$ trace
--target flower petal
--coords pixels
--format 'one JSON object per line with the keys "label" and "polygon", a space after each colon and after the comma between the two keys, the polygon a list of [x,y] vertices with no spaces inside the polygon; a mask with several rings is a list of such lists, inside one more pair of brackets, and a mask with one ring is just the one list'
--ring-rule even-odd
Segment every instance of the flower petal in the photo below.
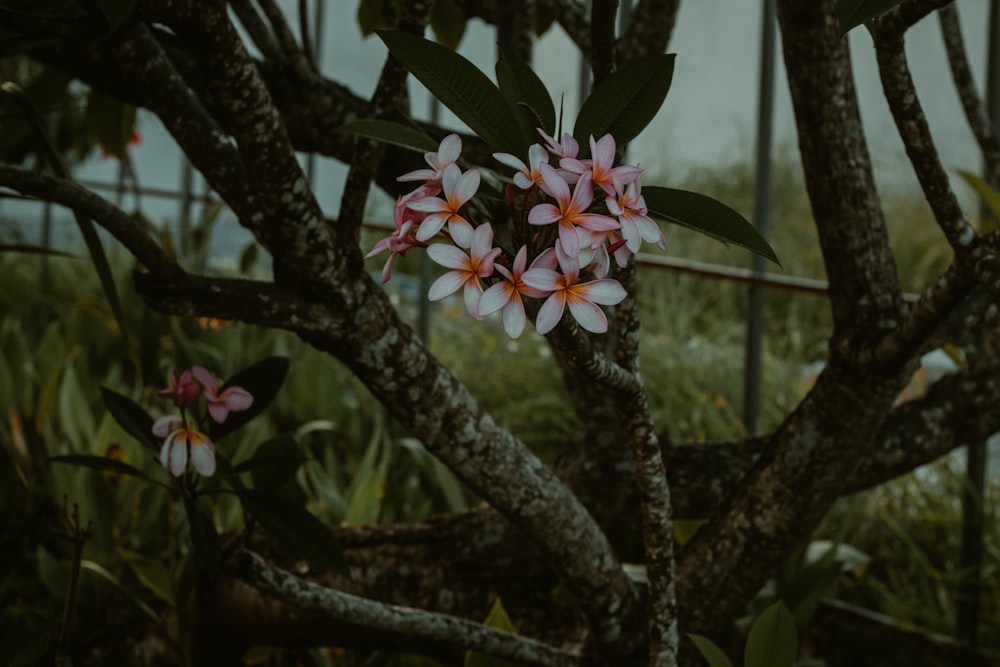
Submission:
{"label": "flower petal", "polygon": [[460,216],[456,215],[451,215],[448,221],[448,231],[451,238],[454,243],[461,248],[465,249],[469,249],[472,243],[474,234],[474,230],[470,223]]}
{"label": "flower petal", "polygon": [[449,244],[438,243],[430,245],[427,249],[427,255],[435,262],[447,268],[466,271],[471,270],[471,264],[469,256],[461,249]]}
{"label": "flower petal", "polygon": [[479,315],[485,317],[503,308],[509,303],[516,293],[512,284],[508,280],[503,280],[489,287],[481,296],[479,302]]}
{"label": "flower petal", "polygon": [[550,224],[562,218],[561,213],[557,207],[551,204],[542,203],[536,205],[529,211],[528,220],[529,224],[538,226]]}
{"label": "flower petal", "polygon": [[208,437],[200,433],[193,433],[191,443],[191,461],[196,471],[201,475],[205,477],[209,477],[213,475],[216,469],[216,462],[214,445]]}
{"label": "flower petal", "polygon": [[524,330],[526,325],[526,316],[523,304],[520,299],[515,297],[503,309],[502,314],[502,318],[505,331],[511,339],[515,339],[519,337]]}
{"label": "flower petal", "polygon": [[437,164],[439,168],[455,162],[460,155],[462,147],[461,137],[457,134],[453,133],[446,136],[441,142],[437,154]]}
{"label": "flower petal", "polygon": [[165,438],[178,429],[183,425],[183,421],[179,416],[173,415],[168,415],[159,418],[155,421],[151,429],[153,434],[159,438]]}
{"label": "flower petal", "polygon": [[482,320],[483,318],[479,313],[479,304],[483,291],[478,279],[473,276],[466,281],[464,288],[463,297],[467,312],[476,320]]}
{"label": "flower petal", "polygon": [[530,287],[541,290],[550,291],[559,290],[564,287],[565,280],[563,275],[551,269],[538,267],[527,270],[522,276],[522,281]]}
{"label": "flower petal", "polygon": [[417,241],[422,242],[426,242],[438,234],[450,216],[445,212],[440,213],[432,213],[423,220],[414,235]]}
{"label": "flower petal", "polygon": [[437,279],[431,286],[428,293],[428,299],[431,301],[438,301],[455,292],[463,286],[470,278],[470,273],[461,271],[449,271]]}
{"label": "flower petal", "polygon": [[569,186],[559,173],[548,164],[544,162],[538,166],[543,179],[541,186],[544,191],[555,199],[561,206],[570,201],[570,195]]}
{"label": "flower petal", "polygon": [[593,333],[604,333],[608,330],[608,325],[606,317],[599,307],[586,299],[569,297],[568,302],[569,309],[571,314],[581,327]]}
{"label": "flower petal", "polygon": [[611,279],[601,279],[573,286],[572,291],[586,299],[595,303],[605,305],[615,305],[621,302],[627,296],[627,292],[617,280]]}
{"label": "flower petal", "polygon": [[536,320],[536,330],[540,335],[544,335],[551,331],[558,323],[562,318],[565,307],[565,297],[561,291],[551,295],[543,304],[539,310]]}
{"label": "flower petal", "polygon": [[[481,179],[478,169],[471,169],[460,177],[456,185],[454,191],[449,196],[449,201],[457,201],[460,205],[465,203],[473,197],[478,189]],[[447,187],[445,192],[448,192]]]}
{"label": "flower petal", "polygon": [[519,172],[527,172],[528,168],[527,165],[514,155],[507,153],[493,153],[492,156],[499,162],[504,165],[512,168]]}

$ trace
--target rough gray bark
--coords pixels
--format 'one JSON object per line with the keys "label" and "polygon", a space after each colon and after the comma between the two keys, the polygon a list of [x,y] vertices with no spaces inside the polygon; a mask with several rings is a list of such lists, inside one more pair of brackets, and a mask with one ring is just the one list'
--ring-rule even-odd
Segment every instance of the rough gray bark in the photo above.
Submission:
{"label": "rough gray bark", "polygon": [[[638,317],[633,300],[616,309],[612,335],[597,339],[564,322],[550,336],[579,425],[553,471],[491,417],[400,319],[382,291],[364,272],[358,240],[365,197],[372,183],[396,195],[395,175],[420,166],[420,157],[334,132],[344,121],[407,114],[400,66],[387,61],[373,99],[365,100],[317,73],[273,2],[234,0],[228,6],[263,57],[251,59],[223,2],[139,0],[134,20],[108,35],[85,9],[42,25],[34,15],[0,9],[6,25],[31,37],[50,29],[63,40],[41,47],[38,58],[110,93],[156,112],[187,156],[274,259],[273,282],[213,278],[186,272],[130,216],[79,186],[16,166],[0,165],[0,186],[74,208],[105,228],[141,263],[135,286],[151,307],[164,312],[235,319],[291,331],[344,362],[404,426],[489,503],[490,508],[415,526],[335,529],[356,577],[349,584],[312,571],[296,579],[274,568],[289,566],[275,544],[253,543],[271,565],[250,556],[235,561],[200,609],[206,629],[202,658],[231,664],[254,639],[289,645],[389,646],[459,662],[463,646],[485,648],[535,664],[673,664],[679,630],[715,633],[732,619],[837,498],[891,478],[1000,428],[997,295],[1000,291],[1000,234],[973,235],[950,189],[911,83],[902,47],[905,30],[944,2],[908,0],[872,23],[886,95],[931,208],[957,255],[952,265],[910,305],[902,297],[857,106],[846,39],[839,37],[834,1],[779,1],[779,17],[805,177],[829,280],[834,326],[827,365],[810,392],[774,433],[737,442],[671,447],[666,426],[652,424],[639,370]],[[630,59],[664,51],[676,18],[677,0],[641,0],[624,35],[611,32],[616,1],[594,1],[591,17],[575,0],[520,0],[521,13],[504,15],[505,2],[460,0],[465,14],[502,26],[503,40],[523,55],[530,50],[530,8],[555,11],[558,23],[593,64],[596,82]],[[974,364],[942,380],[916,401],[894,405],[921,353],[945,342],[962,342],[976,352]],[[295,150],[317,152],[352,164],[337,219],[324,219],[295,158]],[[540,641],[503,641],[477,625],[433,613],[479,620],[498,593],[525,634]],[[941,19],[970,120],[982,121],[959,56],[953,15]],[[672,564],[671,515],[709,519]],[[429,2],[401,2],[400,25],[418,32],[429,14]],[[368,620],[348,619],[331,606],[348,600],[342,593],[365,596]],[[644,591],[623,575],[620,560],[645,561],[652,585]],[[488,164],[488,148],[467,136],[463,155],[475,164]],[[404,617],[451,629],[443,634],[389,623]],[[555,588],[569,590],[579,605],[569,611],[552,600]],[[399,616],[388,604],[419,607],[429,613]],[[982,127],[977,132],[988,159],[996,150]],[[627,268],[621,282],[634,293],[635,272]],[[971,330],[987,335],[986,347],[967,335]]]}

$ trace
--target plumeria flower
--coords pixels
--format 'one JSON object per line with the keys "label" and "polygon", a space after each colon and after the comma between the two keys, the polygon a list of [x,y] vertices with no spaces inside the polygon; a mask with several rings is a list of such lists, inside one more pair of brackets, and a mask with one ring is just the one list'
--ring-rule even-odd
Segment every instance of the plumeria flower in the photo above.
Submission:
{"label": "plumeria flower", "polygon": [[158,391],[158,395],[171,398],[175,406],[182,408],[188,405],[197,397],[201,390],[195,380],[191,370],[184,370],[179,377],[174,371],[170,371],[169,376],[169,382],[170,386],[166,389]]}
{"label": "plumeria flower", "polygon": [[601,188],[609,195],[615,195],[615,183],[618,179],[623,185],[630,183],[638,178],[642,171],[639,167],[627,165],[614,166],[616,146],[614,138],[609,132],[597,142],[590,136],[591,160],[578,160],[573,157],[561,158],[559,167],[571,173],[581,175],[586,172],[590,172],[594,184]]}
{"label": "plumeria flower", "polygon": [[250,408],[253,403],[253,397],[248,391],[241,387],[235,386],[226,387],[220,394],[215,380],[207,370],[200,366],[194,366],[192,370],[193,374],[204,387],[207,401],[209,414],[214,421],[222,424],[227,418],[230,411],[242,411]]}
{"label": "plumeria flower", "polygon": [[452,133],[445,137],[440,144],[437,152],[428,152],[424,154],[424,159],[431,168],[416,170],[397,177],[397,181],[403,182],[412,181],[424,181],[429,184],[439,184],[442,179],[443,173],[448,166],[455,163],[461,152],[462,145],[461,138],[456,134]]}
{"label": "plumeria flower", "polygon": [[469,222],[458,213],[459,209],[472,198],[478,189],[480,182],[479,170],[471,169],[463,175],[458,165],[450,164],[445,168],[442,178],[442,184],[444,199],[434,196],[417,199],[407,205],[411,210],[429,213],[422,222],[414,235],[417,241],[425,242],[439,233],[447,222],[452,242],[462,248],[469,248],[472,242],[473,228]]}
{"label": "plumeria flower", "polygon": [[[502,320],[505,331],[513,339],[518,338],[525,328],[526,318],[522,297],[544,298],[550,293],[528,286],[523,280],[527,257],[527,246],[522,246],[516,255],[510,270],[497,263],[493,268],[503,276],[503,280],[489,287],[483,294],[479,301],[479,316],[484,317],[502,308]],[[532,264],[532,268],[545,268],[554,269],[556,265],[556,258],[552,249],[546,249]]]}
{"label": "plumeria flower", "polygon": [[553,155],[559,158],[575,158],[579,151],[579,147],[578,143],[572,135],[568,133],[563,133],[561,141],[556,141],[553,137],[549,135],[541,128],[537,128],[536,130],[546,143],[547,150]]}
{"label": "plumeria flower", "polygon": [[567,306],[575,320],[585,329],[593,333],[605,333],[608,328],[607,318],[598,305],[616,305],[625,298],[626,292],[618,281],[611,279],[600,279],[584,283],[579,282],[579,265],[576,257],[568,256],[557,248],[556,253],[562,273],[547,268],[531,268],[523,274],[522,279],[527,285],[551,293],[539,310],[536,320],[536,329],[541,336],[551,331],[561,319]]}
{"label": "plumeria flower", "polygon": [[533,144],[529,149],[529,162],[526,166],[518,157],[508,153],[494,153],[493,157],[499,162],[516,170],[513,181],[520,188],[526,190],[537,184],[541,184],[542,176],[539,170],[539,165],[548,161],[548,154],[540,144]]}
{"label": "plumeria flower", "polygon": [[391,279],[391,265],[396,256],[405,256],[406,251],[413,247],[426,247],[423,243],[417,241],[413,234],[420,222],[425,218],[426,214],[408,209],[408,203],[414,200],[436,195],[438,191],[428,186],[422,186],[407,195],[399,197],[393,211],[395,230],[391,235],[377,242],[372,249],[364,258],[368,259],[388,250],[390,254],[383,267],[381,275],[383,285]]}
{"label": "plumeria flower", "polygon": [[485,223],[476,228],[472,235],[470,255],[455,246],[444,244],[434,244],[428,247],[427,253],[435,262],[452,270],[439,277],[431,286],[428,295],[429,300],[438,301],[464,287],[464,300],[467,311],[477,320],[483,318],[479,313],[479,303],[483,293],[479,279],[491,276],[494,270],[494,261],[501,249],[492,247],[493,231],[490,223]]}
{"label": "plumeria flower", "polygon": [[606,204],[610,213],[618,218],[621,228],[621,232],[627,244],[629,250],[633,253],[638,252],[641,245],[642,240],[657,244],[661,250],[665,250],[665,242],[662,232],[657,224],[647,216],[648,211],[644,199],[641,195],[639,180],[634,180],[622,189],[623,185],[620,181],[615,183],[615,195],[606,198]]}
{"label": "plumeria flower", "polygon": [[158,418],[153,424],[152,431],[155,436],[164,439],[160,454],[161,464],[175,477],[181,477],[186,470],[189,457],[197,473],[206,477],[214,474],[216,467],[214,444],[207,435],[190,427],[181,417],[174,415]]}
{"label": "plumeria flower", "polygon": [[544,163],[539,166],[543,178],[542,189],[556,200],[556,205],[545,203],[535,205],[528,214],[528,223],[534,225],[545,225],[558,222],[558,241],[566,255],[574,258],[580,253],[580,239],[576,231],[577,225],[593,231],[604,232],[619,228],[619,223],[611,218],[587,211],[593,200],[593,190],[589,173],[582,174],[571,196],[568,185],[550,165]]}

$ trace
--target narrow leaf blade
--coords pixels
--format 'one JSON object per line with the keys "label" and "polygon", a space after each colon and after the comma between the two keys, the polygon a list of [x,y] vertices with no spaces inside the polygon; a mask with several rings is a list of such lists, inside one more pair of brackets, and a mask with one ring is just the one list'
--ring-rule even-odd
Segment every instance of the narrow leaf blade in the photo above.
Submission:
{"label": "narrow leaf blade", "polygon": [[544,84],[531,67],[502,48],[501,55],[498,65],[498,81],[503,92],[504,86],[499,74],[501,64],[505,67],[510,76],[508,82],[516,102],[526,106],[536,116],[542,127],[548,134],[555,135],[555,109],[550,95]]}
{"label": "narrow leaf blade", "polygon": [[695,645],[710,667],[733,667],[731,660],[726,655],[717,645],[708,638],[704,636],[692,633],[687,633],[688,637]]}
{"label": "narrow leaf blade", "polygon": [[326,526],[303,507],[282,497],[266,491],[244,490],[238,492],[241,501],[247,512],[257,520],[266,531],[279,540],[295,553],[315,564],[337,573],[349,575],[349,570],[340,545]]}
{"label": "narrow leaf blade", "polygon": [[231,386],[242,387],[253,396],[253,404],[248,410],[230,413],[226,421],[220,424],[212,421],[209,428],[209,434],[213,441],[217,441],[238,429],[263,412],[274,399],[281,387],[288,372],[290,361],[285,357],[270,357],[250,366],[235,374],[221,386],[220,392]]}
{"label": "narrow leaf blade", "polygon": [[348,123],[340,127],[336,131],[359,135],[418,152],[432,152],[438,150],[438,144],[431,137],[416,129],[402,124],[389,121],[374,119],[363,119]]}
{"label": "narrow leaf blade", "polygon": [[99,471],[133,476],[161,486],[166,486],[161,482],[154,479],[141,470],[120,460],[92,455],[61,455],[48,458],[49,462],[62,463],[80,466]]}
{"label": "narrow leaf blade", "polygon": [[785,605],[779,600],[766,608],[754,622],[748,636],[745,651],[745,667],[792,667],[798,656],[798,638],[793,616]]}
{"label": "narrow leaf blade", "polygon": [[682,190],[653,186],[643,186],[642,191],[650,216],[683,226],[726,243],[731,243],[751,251],[781,266],[779,259],[772,248],[751,223],[738,213],[724,204],[708,196]]}
{"label": "narrow leaf blade", "polygon": [[154,450],[158,450],[158,443],[152,432],[153,418],[137,404],[130,399],[105,387],[100,387],[105,405],[112,416],[121,427],[140,442]]}
{"label": "narrow leaf blade", "polygon": [[586,146],[591,135],[597,140],[607,133],[611,133],[619,145],[625,144],[639,134],[649,123],[661,107],[671,84],[675,58],[674,54],[660,54],[633,61],[614,73],[594,89],[581,108],[572,134],[582,146]]}

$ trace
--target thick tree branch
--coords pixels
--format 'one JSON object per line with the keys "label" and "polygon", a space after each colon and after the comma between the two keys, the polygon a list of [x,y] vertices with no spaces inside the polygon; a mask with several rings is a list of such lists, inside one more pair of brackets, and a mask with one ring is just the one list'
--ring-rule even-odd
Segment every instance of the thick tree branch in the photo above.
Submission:
{"label": "thick tree branch", "polygon": [[617,60],[622,65],[637,58],[664,53],[668,45],[675,25],[677,13],[680,5],[680,0],[641,0],[633,9],[624,33],[617,41]]}
{"label": "thick tree branch", "polygon": [[834,320],[834,347],[847,356],[863,348],[860,341],[877,339],[896,326],[903,304],[882,210],[874,184],[870,154],[862,131],[847,41],[839,36],[839,25],[832,1],[778,4],[782,33],[784,54],[796,116],[800,150],[808,191],[830,285],[830,297]]}
{"label": "thick tree branch", "polygon": [[528,665],[543,667],[572,667],[580,664],[580,658],[533,640],[443,614],[385,604],[314,584],[272,566],[251,552],[244,552],[237,557],[236,575],[266,594],[305,610],[320,612],[336,621],[354,623],[365,627],[386,630],[392,634],[480,652]]}

